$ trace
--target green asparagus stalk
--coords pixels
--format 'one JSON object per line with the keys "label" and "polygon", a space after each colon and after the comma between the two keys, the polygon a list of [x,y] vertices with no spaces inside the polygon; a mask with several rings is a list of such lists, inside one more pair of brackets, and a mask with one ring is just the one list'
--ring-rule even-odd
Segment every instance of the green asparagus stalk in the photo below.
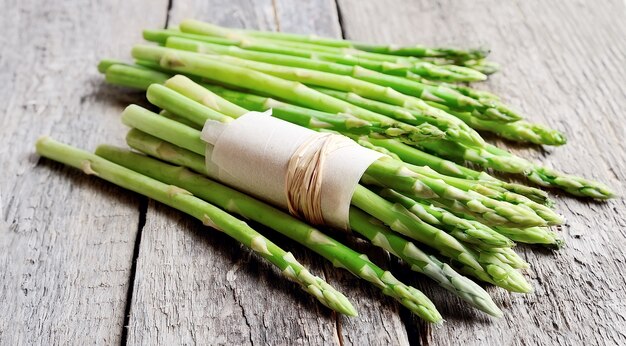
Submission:
{"label": "green asparagus stalk", "polygon": [[[477,247],[471,247],[479,254],[479,258],[482,257],[488,256],[491,258],[497,258],[501,262],[506,264],[515,269],[527,269],[530,267],[528,263],[519,256],[513,249],[509,247],[498,248],[484,249]],[[488,261],[483,259],[482,262],[486,262]]]}
{"label": "green asparagus stalk", "polygon": [[204,126],[197,125],[197,124],[190,121],[186,118],[177,115],[172,113],[165,110],[161,110],[158,114],[166,118],[183,124],[194,129],[201,131],[203,127]]}
{"label": "green asparagus stalk", "polygon": [[221,231],[243,244],[279,268],[286,277],[295,282],[329,308],[349,316],[356,316],[357,312],[345,296],[333,288],[322,279],[313,275],[288,252],[286,252],[243,222],[218,208],[193,196],[188,191],[174,185],[169,185],[145,176],[92,154],[55,141],[47,136],[38,140],[36,145],[37,151],[40,155],[79,169],[89,175],[93,175],[122,187],[141,194],[184,212],[200,220],[205,224]]}
{"label": "green asparagus stalk", "polygon": [[[511,121],[520,119],[519,115],[508,107],[500,103],[489,100],[488,105],[444,86],[434,86],[409,79],[386,74],[358,66],[349,66],[328,62],[324,62],[287,55],[245,50],[235,46],[226,46],[195,41],[182,38],[172,37],[165,42],[167,47],[205,54],[226,55],[252,61],[276,65],[313,70],[347,76],[366,81],[382,86],[391,88],[408,95],[415,96],[424,100],[439,103],[463,111],[473,111],[476,117],[502,121]],[[264,64],[251,64],[246,66],[271,74],[272,68]]]}
{"label": "green asparagus stalk", "polygon": [[463,66],[473,69],[486,75],[490,75],[497,72],[500,68],[499,64],[494,62],[483,59],[479,59],[475,60],[469,60],[462,62]]}
{"label": "green asparagus stalk", "polygon": [[109,61],[101,62],[99,68],[105,75],[105,81],[111,84],[124,86],[142,90],[146,90],[151,83],[163,84],[170,76],[170,75],[143,67],[135,65],[130,66],[125,64],[117,63],[108,66],[104,65]]}
{"label": "green asparagus stalk", "polygon": [[517,205],[531,210],[544,220],[550,225],[563,224],[564,218],[545,205],[535,202],[523,195],[512,192],[497,186],[490,186],[479,181],[462,179],[448,176],[439,173],[426,166],[418,166],[405,163],[404,166],[416,173],[420,174],[433,179],[441,180],[449,185],[467,192],[475,192],[492,199]]}
{"label": "green asparagus stalk", "polygon": [[360,234],[369,240],[375,245],[383,248],[390,253],[406,262],[414,271],[425,274],[444,288],[455,294],[475,307],[493,316],[500,317],[502,313],[492,300],[485,290],[469,279],[459,274],[449,266],[439,260],[434,256],[426,254],[411,242],[384,226],[379,220],[368,215],[359,209],[352,207],[350,211],[350,224],[353,231]]}
{"label": "green asparagus stalk", "polygon": [[561,189],[575,196],[588,197],[599,199],[608,199],[614,197],[615,193],[607,186],[601,183],[576,176],[563,173],[550,168],[539,165],[518,157],[506,151],[490,145],[485,148],[490,154],[506,158],[514,158],[523,161],[527,167],[524,171],[518,172],[523,174],[531,181],[541,186],[557,188]]}
{"label": "green asparagus stalk", "polygon": [[520,243],[533,244],[537,244],[560,248],[565,244],[562,238],[559,237],[556,233],[545,227],[534,227],[521,229],[517,228],[494,227],[494,230],[514,241]]}
{"label": "green asparagus stalk", "polygon": [[[417,200],[410,199],[419,205],[408,208],[421,219],[435,226],[447,229],[451,227],[469,227],[477,229],[483,232],[496,232],[515,242],[531,244],[541,244],[560,248],[564,243],[560,237],[545,227],[515,228],[498,226],[490,227],[480,222],[475,221],[472,217],[462,212],[458,216],[444,209],[435,206],[429,203],[434,201],[415,199]],[[474,242],[475,247],[486,249],[486,247]],[[460,240],[463,239],[458,236],[455,237]]]}
{"label": "green asparagus stalk", "polygon": [[[484,58],[488,55],[489,51],[482,48],[465,50],[461,49],[442,47],[428,47],[420,45],[407,46],[387,45],[375,45],[348,40],[319,37],[315,35],[305,35],[279,32],[250,30],[239,30],[250,36],[265,38],[276,39],[315,44],[325,46],[345,48],[353,48],[376,53],[405,56],[428,57],[443,57],[461,61]],[[187,20],[182,22],[189,26],[194,20]]]}
{"label": "green asparagus stalk", "polygon": [[222,114],[229,116],[233,118],[237,118],[247,113],[249,110],[239,106],[217,95],[201,85],[182,75],[176,75],[161,83],[160,83],[186,97]]}
{"label": "green asparagus stalk", "polygon": [[491,132],[506,139],[521,142],[528,142],[541,145],[553,145],[557,146],[565,144],[567,141],[564,135],[560,132],[542,125],[521,120],[512,122],[505,122],[492,121],[481,119],[468,112],[457,111],[434,102],[426,102],[431,106],[439,108],[450,114],[464,121],[466,124],[475,129]]}
{"label": "green asparagus stalk", "polygon": [[146,95],[148,100],[153,104],[174,114],[183,116],[198,126],[203,126],[207,120],[212,120],[220,122],[227,123],[234,120],[234,118],[223,114],[211,108],[205,106],[186,97],[171,89],[159,84],[153,84],[148,87]]}
{"label": "green asparagus stalk", "polygon": [[500,65],[492,61],[484,59],[467,60],[462,62],[458,62],[450,59],[445,58],[429,57],[424,57],[420,59],[438,66],[447,66],[451,64],[459,64],[463,67],[469,68],[479,72],[487,76],[495,73],[500,70]]}
{"label": "green asparagus stalk", "polygon": [[[428,200],[410,199],[417,204],[416,206],[406,205],[407,201],[402,201],[407,208],[422,220],[437,227],[441,227],[447,230],[451,228],[471,229],[473,228],[489,234],[496,232],[509,239],[515,242],[530,244],[539,244],[553,246],[559,248],[563,245],[563,240],[558,237],[555,233],[544,227],[518,228],[510,228],[498,226],[492,228],[482,223],[473,220],[471,216],[465,215],[458,216],[446,210],[430,204]],[[388,193],[382,192],[380,196],[387,197]],[[474,245],[479,245],[475,241]],[[482,248],[488,248],[483,246]]]}
{"label": "green asparagus stalk", "polygon": [[496,101],[500,101],[500,97],[490,92],[483,90],[475,89],[465,85],[452,83],[448,83],[439,81],[433,81],[416,74],[408,72],[405,76],[406,78],[417,81],[434,86],[441,85],[454,90],[464,95],[478,100],[482,102]]}
{"label": "green asparagus stalk", "polygon": [[[433,323],[439,323],[442,319],[431,301],[419,291],[398,281],[390,272],[382,270],[370,261],[363,255],[354,251],[311,226],[267,204],[179,166],[173,166],[130,151],[109,146],[100,146],[97,151],[97,155],[168,184],[177,185],[189,191],[200,198],[248,219],[258,222],[279,232],[304,245],[332,262],[335,266],[345,268],[356,276],[368,281],[380,289],[385,294],[389,295],[426,320]],[[205,160],[200,156],[194,156],[197,167]],[[158,153],[159,149],[153,150]]]}

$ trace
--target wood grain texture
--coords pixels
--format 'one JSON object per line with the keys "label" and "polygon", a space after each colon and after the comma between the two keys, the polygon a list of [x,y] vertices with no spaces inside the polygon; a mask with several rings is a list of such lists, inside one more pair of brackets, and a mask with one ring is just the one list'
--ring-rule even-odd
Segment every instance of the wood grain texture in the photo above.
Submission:
{"label": "wood grain texture", "polygon": [[[407,344],[407,338],[400,318],[398,304],[385,297],[376,289],[347,273],[336,269],[302,246],[258,225],[257,229],[297,256],[300,261],[352,299],[361,316],[349,319],[331,313],[278,275],[262,260],[223,235],[179,216],[165,208],[149,205],[146,224],[143,229],[129,324],[129,344],[174,343],[194,343],[202,340],[218,344],[381,344]],[[288,1],[174,2],[169,17],[169,23],[174,25],[184,18],[193,17],[232,27],[258,28],[266,30],[307,31],[325,35],[340,36],[340,29],[336,14],[335,2],[329,1],[292,2]],[[367,254],[385,263],[389,257],[381,251],[371,251]],[[369,251],[372,247],[353,241],[349,244]]]}
{"label": "wood grain texture", "polygon": [[[117,118],[122,106],[115,91],[103,91],[101,79],[95,67],[99,58],[124,53],[130,43],[140,37],[139,28],[149,25],[164,14],[165,2],[160,10],[147,7],[148,1],[127,2],[123,1],[94,2],[81,0],[57,2],[3,0],[0,23],[2,51],[0,55],[0,165],[0,283],[0,345],[40,344],[116,344],[121,340],[133,251],[139,217],[138,197],[76,171],[38,158],[34,153],[34,143],[39,135],[49,134],[61,141],[89,149],[104,141],[120,141],[123,127]],[[150,15],[129,22],[118,13],[136,13],[140,11]]]}
{"label": "wood grain texture", "polygon": [[[327,280],[347,294],[354,303],[359,312],[359,316],[355,318],[338,317],[337,328],[341,336],[341,343],[346,345],[385,344],[405,345],[409,343],[400,315],[403,308],[393,300],[386,297],[378,290],[364,281],[359,280],[346,271],[336,269],[329,264],[325,264],[325,270]],[[314,34],[323,36],[341,38],[342,34],[335,2],[327,0],[303,1],[275,0],[277,24],[280,31],[307,34]],[[386,269],[390,269],[389,256],[380,251],[368,243],[356,241],[347,237],[342,237],[343,242],[358,251],[365,253],[377,264]]]}
{"label": "wood grain texture", "polygon": [[[512,2],[484,1],[385,1],[339,0],[345,31],[348,38],[377,42],[449,44],[467,47],[472,44],[492,47],[492,59],[502,64],[503,70],[481,86],[499,94],[523,111],[531,120],[546,123],[565,132],[571,140],[565,147],[539,149],[507,145],[522,156],[546,163],[563,170],[604,181],[623,196],[626,177],[623,113],[626,108],[625,90],[626,26],[621,18],[626,14],[623,2],[614,1],[597,4],[587,1],[518,1]],[[504,308],[505,318],[499,321],[476,317],[463,306],[443,299],[441,290],[424,288],[438,305],[448,322],[440,329],[426,329],[422,323],[409,319],[407,328],[416,332],[423,343],[476,345],[547,344],[572,345],[580,344],[617,345],[626,343],[626,276],[623,269],[626,257],[625,201],[621,198],[601,204],[559,195],[557,207],[569,220],[562,230],[567,242],[567,248],[554,253],[531,248],[519,249],[533,269],[527,274],[537,290],[533,295],[514,295],[491,289],[494,297]]]}
{"label": "wood grain texture", "polygon": [[[505,319],[493,320],[474,311],[454,297],[364,242],[337,237],[344,243],[368,254],[374,261],[430,295],[448,322],[442,328],[431,328],[366,283],[327,264],[301,246],[269,230],[253,225],[351,298],[361,315],[351,319],[336,316],[284,279],[264,261],[229,238],[161,205],[149,202],[142,228],[139,197],[32,155],[34,141],[41,133],[90,150],[102,142],[121,144],[124,130],[117,115],[127,103],[141,101],[143,97],[104,85],[94,66],[101,57],[127,57],[132,43],[140,41],[140,29],[192,17],[230,26],[340,36],[373,42],[448,44],[459,46],[486,45],[493,49],[492,59],[504,65],[503,71],[479,86],[496,92],[533,119],[567,132],[571,141],[566,147],[538,149],[506,144],[520,155],[608,183],[624,196],[626,175],[623,112],[626,107],[626,45],[623,2],[613,1],[594,4],[588,1],[479,1],[339,0],[340,15],[333,0],[290,1],[286,0],[188,1],[156,2],[47,2],[2,0],[0,65],[0,153],[0,307],[4,313],[0,320],[0,344],[87,344],[91,343],[168,344],[440,344],[445,345],[626,344],[626,279],[622,269],[626,261],[626,206],[623,198],[600,204],[559,195],[558,207],[569,220],[562,230],[569,246],[559,252],[523,247],[519,249],[533,268],[528,274],[537,292],[523,296],[488,288],[505,312]],[[137,229],[141,229],[132,300],[127,301]],[[126,304],[130,306],[127,341],[122,338]]]}
{"label": "wood grain texture", "polygon": [[[337,338],[333,315],[302,292],[294,285],[284,280],[277,271],[260,258],[224,235],[165,208],[151,204],[148,209],[146,225],[143,229],[129,324],[129,344],[190,344],[194,343],[227,344],[312,344],[335,343]],[[274,29],[276,21],[272,1],[236,1],[190,2],[174,1],[169,16],[169,24],[175,24],[183,18],[193,17],[235,27],[250,27]],[[279,243],[307,264],[320,262],[309,254],[294,250],[291,243]],[[315,273],[322,273],[319,266],[311,266]],[[262,228],[254,227],[265,233]]]}

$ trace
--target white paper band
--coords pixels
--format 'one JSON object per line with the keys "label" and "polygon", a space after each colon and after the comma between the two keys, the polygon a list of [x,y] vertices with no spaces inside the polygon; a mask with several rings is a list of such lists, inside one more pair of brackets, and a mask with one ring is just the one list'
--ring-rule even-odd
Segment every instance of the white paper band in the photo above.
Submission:
{"label": "white paper band", "polygon": [[[206,162],[209,174],[216,176],[219,180],[240,190],[267,201],[284,209],[289,208],[285,185],[290,160],[304,142],[319,142],[311,139],[320,135],[318,132],[271,117],[271,110],[264,113],[250,112],[227,124],[214,121],[207,121],[202,132],[202,139],[207,142]],[[337,135],[339,144],[334,146],[326,152],[318,171],[321,172],[321,210],[325,223],[340,229],[349,230],[349,207],[354,190],[364,172],[371,163],[381,157],[381,153],[364,148],[346,137]]]}

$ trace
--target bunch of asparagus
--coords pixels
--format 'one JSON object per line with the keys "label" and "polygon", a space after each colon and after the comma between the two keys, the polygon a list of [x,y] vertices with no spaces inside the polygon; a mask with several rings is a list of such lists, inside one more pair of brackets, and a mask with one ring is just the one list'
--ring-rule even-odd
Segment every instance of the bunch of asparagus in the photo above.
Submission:
{"label": "bunch of asparagus", "polygon": [[612,197],[612,191],[600,183],[565,174],[528,161],[485,142],[476,130],[489,131],[509,139],[547,145],[564,145],[565,137],[557,131],[522,120],[522,116],[490,93],[454,83],[485,80],[495,65],[485,60],[485,51],[436,48],[376,46],[355,42],[289,34],[229,29],[188,19],[174,29],[145,31],[143,37],[160,45],[138,45],[133,48],[134,65],[106,59],[98,67],[109,83],[146,90],[147,100],[162,111],[158,113],[132,104],[122,114],[122,121],[132,128],[125,139],[134,151],[103,145],[93,155],[43,137],[37,144],[38,153],[175,207],[232,236],[264,257],[329,308],[350,316],[357,313],[346,297],[298,263],[295,258],[237,218],[250,219],[290,237],[340,267],[369,282],[429,322],[437,323],[443,321],[432,302],[416,288],[406,285],[368,259],[320,230],[266,203],[220,183],[214,167],[205,159],[206,145],[200,138],[200,130],[208,119],[227,123],[250,111],[272,110],[272,116],[317,131],[330,131],[348,136],[363,146],[385,154],[367,169],[352,197],[349,218],[353,233],[384,249],[473,306],[495,317],[503,314],[486,291],[468,277],[516,292],[527,293],[533,290],[520,271],[529,265],[512,250],[517,242],[558,247],[564,242],[547,227],[563,223],[547,193],[534,187],[508,182],[461,165],[465,161],[498,171],[522,174],[535,184],[562,189],[575,195],[603,199]]}

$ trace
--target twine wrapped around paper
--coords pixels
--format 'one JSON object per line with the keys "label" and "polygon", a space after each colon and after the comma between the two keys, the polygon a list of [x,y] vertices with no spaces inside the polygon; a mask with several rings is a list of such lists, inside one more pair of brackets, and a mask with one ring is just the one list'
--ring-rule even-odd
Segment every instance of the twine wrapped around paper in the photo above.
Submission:
{"label": "twine wrapped around paper", "polygon": [[362,147],[344,136],[326,133],[320,133],[271,117],[271,111],[264,113],[250,112],[227,124],[208,120],[202,131],[202,139],[207,142],[206,162],[208,171],[213,171],[219,180],[241,191],[255,196],[287,210],[295,216],[300,217],[314,224],[324,224],[349,231],[349,211],[352,194],[362,175],[372,162],[380,158],[382,154]]}
{"label": "twine wrapped around paper", "polygon": [[335,135],[328,133],[316,133],[300,145],[289,161],[287,173],[285,179],[285,193],[287,197],[288,209],[291,214],[306,219],[311,223],[320,225],[325,223],[322,208],[322,191],[324,172],[323,172],[325,158],[335,150],[352,145],[354,142],[343,136]]}

